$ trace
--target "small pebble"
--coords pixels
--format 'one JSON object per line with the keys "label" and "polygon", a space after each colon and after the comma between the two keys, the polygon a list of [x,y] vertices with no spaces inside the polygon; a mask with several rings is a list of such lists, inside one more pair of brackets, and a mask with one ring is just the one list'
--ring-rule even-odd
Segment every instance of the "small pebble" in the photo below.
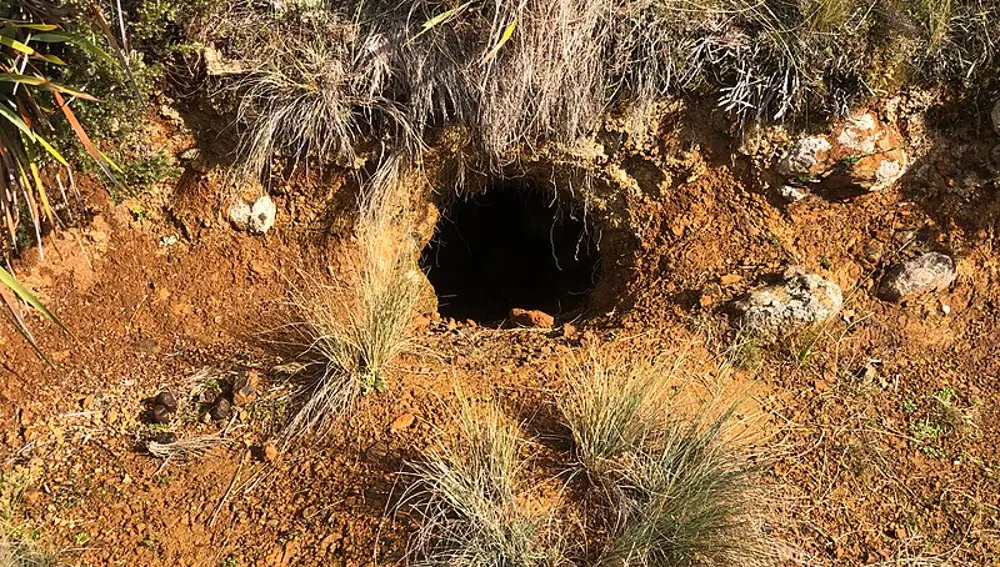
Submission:
{"label": "small pebble", "polygon": [[406,413],[396,418],[390,425],[389,429],[394,433],[397,433],[412,426],[415,421],[415,416],[411,413]]}
{"label": "small pebble", "polygon": [[277,460],[280,455],[279,449],[277,447],[274,443],[268,442],[263,447],[263,457],[266,462],[273,462]]}

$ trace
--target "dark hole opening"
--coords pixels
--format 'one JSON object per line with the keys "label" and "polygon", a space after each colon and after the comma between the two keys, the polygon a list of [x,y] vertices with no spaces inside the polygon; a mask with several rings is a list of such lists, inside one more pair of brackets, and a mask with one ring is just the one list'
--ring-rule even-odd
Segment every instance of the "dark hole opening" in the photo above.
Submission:
{"label": "dark hole opening", "polygon": [[529,182],[515,180],[495,183],[483,194],[451,205],[444,213],[438,224],[436,236],[423,252],[421,262],[438,296],[440,315],[461,320],[472,319],[481,323],[495,323],[507,318],[510,308],[538,309],[555,316],[568,317],[585,307],[587,293],[594,287],[599,271],[598,252],[584,222],[570,210],[564,201],[557,207],[550,193],[541,190]]}

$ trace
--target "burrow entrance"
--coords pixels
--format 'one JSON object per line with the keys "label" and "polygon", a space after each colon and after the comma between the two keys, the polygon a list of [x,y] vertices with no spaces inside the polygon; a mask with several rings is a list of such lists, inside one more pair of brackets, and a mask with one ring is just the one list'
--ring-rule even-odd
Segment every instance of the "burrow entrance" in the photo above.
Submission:
{"label": "burrow entrance", "polygon": [[511,308],[538,309],[555,316],[569,316],[585,307],[588,292],[595,287],[600,268],[597,247],[584,221],[564,200],[557,204],[551,193],[526,180],[505,180],[494,183],[478,196],[454,202],[443,212],[434,238],[422,253],[421,263],[438,296],[440,315],[461,320],[469,319],[488,324],[505,320]]}

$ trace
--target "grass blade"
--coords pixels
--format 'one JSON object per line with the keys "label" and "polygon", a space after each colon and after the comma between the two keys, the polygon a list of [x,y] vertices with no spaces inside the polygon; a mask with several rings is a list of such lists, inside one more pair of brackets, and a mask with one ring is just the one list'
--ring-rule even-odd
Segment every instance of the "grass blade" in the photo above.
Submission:
{"label": "grass blade", "polygon": [[37,310],[45,317],[59,326],[64,330],[68,332],[68,330],[62,322],[9,272],[0,266],[0,282],[10,289],[21,299]]}
{"label": "grass blade", "polygon": [[408,43],[415,40],[436,27],[450,20],[472,3],[471,1],[441,13],[431,18],[423,23],[421,31],[415,36],[408,41]]}
{"label": "grass blade", "polygon": [[500,50],[512,37],[518,23],[518,19],[516,17],[511,23],[506,26],[499,41],[484,57],[482,61],[484,63],[488,62],[495,57]]}
{"label": "grass blade", "polygon": [[31,55],[35,53],[34,49],[27,45],[7,36],[0,35],[0,45],[4,45],[24,54]]}
{"label": "grass blade", "polygon": [[9,82],[41,87],[64,93],[71,96],[85,100],[96,102],[98,99],[90,95],[58,84],[41,77],[9,73],[7,74],[0,74],[0,82]]}

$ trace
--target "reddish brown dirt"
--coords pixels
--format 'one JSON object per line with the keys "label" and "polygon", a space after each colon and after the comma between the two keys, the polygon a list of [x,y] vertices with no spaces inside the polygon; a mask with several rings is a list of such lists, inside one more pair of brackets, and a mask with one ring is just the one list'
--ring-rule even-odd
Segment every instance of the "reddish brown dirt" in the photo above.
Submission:
{"label": "reddish brown dirt", "polygon": [[[435,428],[447,428],[454,387],[497,400],[535,436],[551,431],[552,403],[563,387],[555,368],[564,355],[597,338],[647,353],[684,357],[679,377],[706,393],[750,392],[753,409],[740,414],[756,427],[755,447],[766,483],[778,498],[768,531],[784,544],[786,565],[997,565],[1000,561],[998,458],[1000,363],[995,355],[1000,298],[995,238],[998,200],[944,190],[919,169],[929,164],[942,179],[954,179],[970,168],[990,169],[982,131],[958,132],[967,160],[954,159],[955,141],[932,139],[902,187],[840,203],[814,198],[782,208],[759,191],[748,159],[735,157],[727,137],[707,138],[664,119],[660,147],[647,150],[654,161],[686,155],[662,167],[678,169],[659,191],[626,198],[640,244],[626,260],[628,284],[614,310],[578,320],[579,332],[485,329],[465,323],[430,321],[418,331],[419,353],[403,357],[385,392],[369,396],[322,440],[293,448],[270,463],[257,452],[288,417],[290,380],[275,367],[290,361],[267,340],[269,331],[289,319],[287,279],[329,250],[318,235],[327,226],[303,214],[289,215],[296,194],[278,196],[279,224],[266,238],[237,233],[221,220],[214,185],[189,172],[168,213],[158,208],[148,219],[92,189],[87,197],[94,221],[57,234],[44,263],[32,252],[17,269],[73,332],[72,338],[35,319],[31,325],[55,367],[48,367],[8,329],[0,340],[0,461],[5,472],[29,479],[22,516],[73,565],[401,565],[407,539],[419,519],[391,510],[407,479],[398,473],[433,442]],[[841,319],[818,332],[769,349],[730,348],[726,303],[788,263],[799,263],[840,283],[848,299]],[[249,367],[265,375],[260,397],[225,424],[202,423],[193,415],[176,429],[184,437],[224,430],[231,443],[189,463],[162,463],[138,448],[152,428],[140,421],[144,400],[166,386],[184,400],[199,370],[223,377]],[[943,246],[959,254],[959,279],[952,292],[909,305],[883,304],[868,293],[875,275],[902,251]],[[947,417],[933,398],[947,387],[955,393]],[[717,370],[724,361],[760,360],[735,373]],[[650,167],[640,160],[621,163],[639,180]],[[179,243],[161,247],[159,238],[178,233]],[[924,424],[949,425],[928,438]]]}

